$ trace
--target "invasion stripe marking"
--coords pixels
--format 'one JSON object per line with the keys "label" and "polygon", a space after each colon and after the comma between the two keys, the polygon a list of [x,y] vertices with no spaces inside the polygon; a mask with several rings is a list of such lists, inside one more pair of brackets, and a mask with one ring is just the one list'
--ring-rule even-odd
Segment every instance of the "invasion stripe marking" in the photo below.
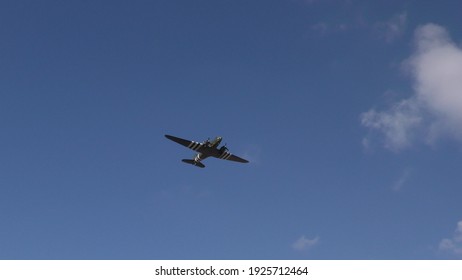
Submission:
{"label": "invasion stripe marking", "polygon": [[228,159],[231,155],[231,153],[227,152],[226,152],[219,158],[222,159]]}
{"label": "invasion stripe marking", "polygon": [[194,141],[190,141],[192,142],[188,145],[188,148],[191,148],[195,142]]}

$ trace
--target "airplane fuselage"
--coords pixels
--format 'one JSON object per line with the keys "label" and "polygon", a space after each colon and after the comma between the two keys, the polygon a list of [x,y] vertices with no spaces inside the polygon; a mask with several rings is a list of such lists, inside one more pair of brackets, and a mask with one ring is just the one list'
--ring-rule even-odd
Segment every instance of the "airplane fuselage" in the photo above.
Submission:
{"label": "airplane fuselage", "polygon": [[227,148],[222,147],[222,149],[218,149],[218,147],[222,141],[222,137],[216,137],[215,139],[210,142],[208,140],[203,143],[204,144],[194,158],[195,163],[196,162],[200,162],[200,161],[205,159],[208,157],[212,156],[216,157],[220,155],[220,153],[224,151]]}
{"label": "airplane fuselage", "polygon": [[[213,141],[209,143],[209,146],[213,148],[218,148],[218,146],[221,142],[222,141],[222,137],[216,137]],[[206,142],[208,142],[207,140]]]}
{"label": "airplane fuselage", "polygon": [[198,164],[203,160],[211,156],[219,158],[223,153],[227,151],[227,147],[223,146],[219,149],[218,148],[222,140],[222,137],[217,136],[214,140],[211,141],[207,140],[203,142],[204,145],[200,148],[194,158],[194,164]]}

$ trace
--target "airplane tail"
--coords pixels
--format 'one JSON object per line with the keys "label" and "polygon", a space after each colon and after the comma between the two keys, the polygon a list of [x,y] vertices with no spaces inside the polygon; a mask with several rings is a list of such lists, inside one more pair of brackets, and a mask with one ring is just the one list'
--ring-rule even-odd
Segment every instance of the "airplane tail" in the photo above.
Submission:
{"label": "airplane tail", "polygon": [[200,162],[196,162],[195,160],[188,159],[184,159],[181,161],[198,167],[203,168],[206,166],[204,164]]}

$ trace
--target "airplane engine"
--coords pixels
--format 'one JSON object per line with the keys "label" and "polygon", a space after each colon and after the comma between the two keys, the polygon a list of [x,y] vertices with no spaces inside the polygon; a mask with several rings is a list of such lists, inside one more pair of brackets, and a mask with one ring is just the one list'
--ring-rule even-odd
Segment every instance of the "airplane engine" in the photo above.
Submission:
{"label": "airplane engine", "polygon": [[218,150],[220,150],[220,154],[222,155],[226,153],[228,150],[229,149],[225,146],[223,146]]}

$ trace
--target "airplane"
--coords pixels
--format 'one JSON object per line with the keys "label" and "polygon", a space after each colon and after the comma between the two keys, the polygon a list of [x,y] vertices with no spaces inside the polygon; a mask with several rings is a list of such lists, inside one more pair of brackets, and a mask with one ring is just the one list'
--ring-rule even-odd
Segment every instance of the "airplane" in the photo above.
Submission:
{"label": "airplane", "polygon": [[186,147],[198,152],[193,159],[184,159],[181,161],[204,169],[205,165],[201,161],[209,157],[213,157],[221,159],[233,161],[243,163],[248,163],[248,161],[244,159],[232,154],[228,152],[228,148],[224,144],[222,147],[218,148],[222,140],[222,137],[216,137],[212,142],[208,139],[201,143],[184,139],[169,135],[165,135],[166,138]]}

